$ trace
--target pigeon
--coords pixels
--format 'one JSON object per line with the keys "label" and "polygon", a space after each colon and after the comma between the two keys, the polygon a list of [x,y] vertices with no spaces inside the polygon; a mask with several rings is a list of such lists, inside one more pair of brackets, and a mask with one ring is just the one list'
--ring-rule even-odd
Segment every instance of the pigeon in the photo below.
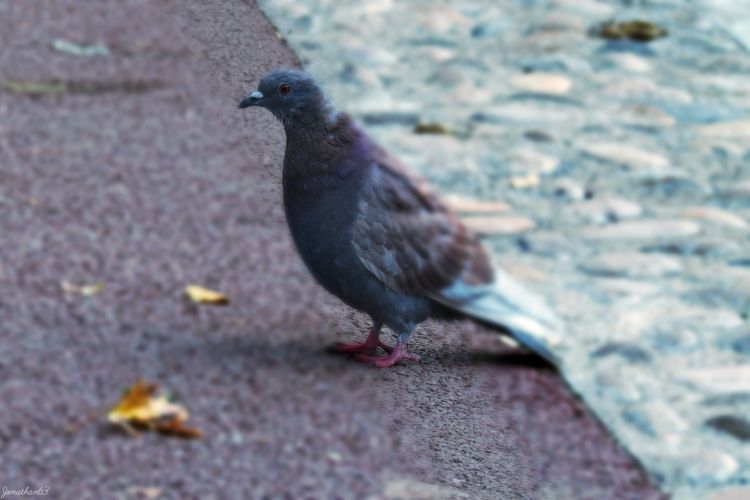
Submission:
{"label": "pigeon", "polygon": [[[505,272],[494,266],[479,239],[438,196],[425,180],[372,140],[346,113],[337,112],[313,78],[307,72],[291,69],[272,70],[260,81],[259,86],[239,103],[239,108],[262,107],[271,112],[284,126],[286,143],[282,172],[283,200],[288,226],[299,255],[316,281],[346,304],[369,315],[373,323],[365,342],[336,345],[336,350],[354,355],[358,360],[383,368],[407,361],[420,361],[420,356],[407,350],[406,343],[418,324],[430,318],[443,318],[455,315],[468,316],[500,327],[502,332],[556,366],[559,360],[541,339],[553,338],[561,333],[560,322],[544,301],[511,279]],[[384,344],[379,337],[384,326],[396,333],[395,345]]]}

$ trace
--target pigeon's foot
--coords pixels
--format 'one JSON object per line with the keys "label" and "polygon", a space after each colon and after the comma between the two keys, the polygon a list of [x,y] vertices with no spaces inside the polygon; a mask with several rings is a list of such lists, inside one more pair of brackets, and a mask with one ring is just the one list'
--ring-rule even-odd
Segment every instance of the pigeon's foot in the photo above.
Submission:
{"label": "pigeon's foot", "polygon": [[378,347],[382,348],[386,353],[391,353],[393,349],[392,347],[382,342],[379,338],[379,334],[380,328],[374,326],[370,331],[366,340],[361,343],[341,343],[337,344],[332,347],[334,351],[342,353],[357,354],[375,355]]}
{"label": "pigeon's foot", "polygon": [[407,352],[405,343],[401,342],[397,342],[388,355],[384,356],[376,356],[360,354],[356,356],[356,360],[381,368],[385,368],[393,366],[403,361],[411,361],[416,362],[420,361],[420,357],[415,354]]}

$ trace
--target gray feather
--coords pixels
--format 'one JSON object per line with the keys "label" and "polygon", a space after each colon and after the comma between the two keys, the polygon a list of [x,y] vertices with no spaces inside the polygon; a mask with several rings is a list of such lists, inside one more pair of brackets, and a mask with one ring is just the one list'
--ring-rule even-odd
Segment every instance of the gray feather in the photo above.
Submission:
{"label": "gray feather", "polygon": [[564,331],[563,324],[541,297],[531,292],[496,266],[494,282],[485,285],[471,286],[460,281],[430,296],[435,300],[453,309],[472,317],[506,328],[517,341],[527,348],[538,354],[554,365],[559,367],[560,359],[549,348],[560,342]]}

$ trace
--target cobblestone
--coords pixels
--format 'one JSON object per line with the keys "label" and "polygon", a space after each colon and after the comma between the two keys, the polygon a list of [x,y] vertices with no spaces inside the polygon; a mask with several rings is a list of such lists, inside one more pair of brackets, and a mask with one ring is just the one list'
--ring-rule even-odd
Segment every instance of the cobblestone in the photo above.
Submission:
{"label": "cobblestone", "polygon": [[[743,440],[744,418],[750,411],[750,361],[747,337],[750,308],[750,281],[744,261],[750,250],[747,232],[750,219],[750,37],[750,12],[741,0],[652,1],[576,0],[439,2],[427,8],[420,1],[334,2],[260,0],[267,14],[341,107],[351,111],[367,130],[446,193],[465,197],[458,207],[504,262],[520,261],[539,275],[528,284],[544,295],[567,320],[567,336],[551,348],[563,358],[562,371],[573,387],[667,491],[679,498],[732,498],[750,482],[750,455]],[[647,20],[666,30],[666,35],[647,44],[623,40],[608,41],[589,35],[593,28],[610,21]],[[451,136],[418,137],[413,131],[416,123],[436,123],[455,133]],[[510,189],[511,183],[534,178],[521,189]]]}

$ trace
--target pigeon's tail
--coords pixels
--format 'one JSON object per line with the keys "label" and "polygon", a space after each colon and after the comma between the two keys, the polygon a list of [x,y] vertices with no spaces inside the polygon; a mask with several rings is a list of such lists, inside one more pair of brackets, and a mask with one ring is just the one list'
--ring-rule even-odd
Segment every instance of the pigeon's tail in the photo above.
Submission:
{"label": "pigeon's tail", "polygon": [[542,298],[529,291],[501,270],[495,268],[495,278],[492,283],[480,286],[471,286],[464,283],[457,283],[432,296],[433,299],[457,311],[480,320],[503,327],[522,345],[541,356],[554,365],[559,367],[559,358],[551,351],[550,346],[559,342],[563,334],[563,325]]}

